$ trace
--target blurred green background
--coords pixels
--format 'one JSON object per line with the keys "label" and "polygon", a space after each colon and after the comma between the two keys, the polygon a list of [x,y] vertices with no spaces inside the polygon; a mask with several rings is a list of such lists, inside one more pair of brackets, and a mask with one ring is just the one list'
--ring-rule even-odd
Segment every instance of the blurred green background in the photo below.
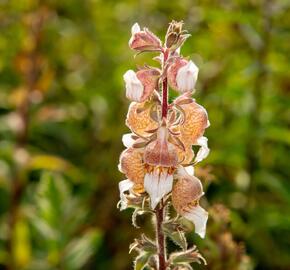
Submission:
{"label": "blurred green background", "polygon": [[130,222],[131,210],[120,212],[116,207],[118,200],[118,182],[125,177],[117,171],[118,157],[123,148],[120,136],[128,131],[124,123],[129,102],[124,98],[124,85],[122,77],[125,71],[145,62],[152,64],[149,54],[134,58],[128,47],[131,26],[135,21],[163,37],[171,19],[184,20],[186,29],[193,35],[182,48],[182,55],[190,56],[201,69],[195,99],[208,110],[211,126],[206,132],[211,150],[209,157],[197,168],[197,174],[203,182],[206,190],[206,198],[201,202],[210,212],[207,237],[204,241],[192,233],[188,235],[191,243],[195,243],[208,262],[208,267],[201,266],[195,269],[235,270],[260,269],[290,270],[290,133],[289,128],[290,106],[290,3],[286,0],[199,0],[158,1],[150,0],[137,1],[89,0],[0,0],[0,269],[21,270],[132,269],[133,254],[128,254],[129,243],[142,232],[153,231],[149,215],[137,220],[143,229],[134,229]]}

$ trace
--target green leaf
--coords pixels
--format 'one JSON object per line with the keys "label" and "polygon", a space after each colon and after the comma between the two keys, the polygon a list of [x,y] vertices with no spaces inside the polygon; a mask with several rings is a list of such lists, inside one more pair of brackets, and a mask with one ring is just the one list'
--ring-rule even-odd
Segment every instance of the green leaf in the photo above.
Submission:
{"label": "green leaf", "polygon": [[97,249],[100,245],[102,237],[102,235],[100,231],[96,229],[92,230],[90,230],[80,237],[75,239],[70,243],[68,245],[65,250],[64,255],[64,265],[65,263],[67,269],[73,269],[77,270],[82,268],[89,258]]}
{"label": "green leaf", "polygon": [[139,256],[137,256],[134,262],[134,270],[141,270],[145,268],[150,258],[151,254],[146,252],[141,253]]}
{"label": "green leaf", "polygon": [[167,235],[173,242],[184,250],[188,249],[187,248],[187,242],[184,232],[180,231],[174,233],[168,234]]}

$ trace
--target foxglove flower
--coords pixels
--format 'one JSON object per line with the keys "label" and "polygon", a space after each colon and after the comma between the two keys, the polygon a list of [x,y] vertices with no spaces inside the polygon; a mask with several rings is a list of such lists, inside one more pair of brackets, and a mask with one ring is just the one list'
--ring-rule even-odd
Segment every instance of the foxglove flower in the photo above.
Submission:
{"label": "foxglove flower", "polygon": [[185,119],[183,124],[179,126],[180,137],[185,145],[193,145],[198,144],[197,139],[203,136],[205,130],[209,125],[208,116],[206,110],[202,106],[195,102],[195,100],[184,95],[176,99],[175,103],[180,106],[184,113],[184,119]]}
{"label": "foxglove flower", "polygon": [[146,130],[150,130],[157,129],[158,127],[158,123],[151,118],[150,115],[150,109],[146,107],[147,103],[142,103],[132,102],[129,106],[129,107],[126,120],[126,125],[130,128],[132,132],[141,136],[146,136],[150,135],[146,132]]}
{"label": "foxglove flower", "polygon": [[180,58],[178,58],[174,63],[170,65],[167,72],[169,85],[174,89],[182,93],[189,92],[193,92],[197,80],[198,74],[198,68],[192,61],[188,61],[184,59]]}
{"label": "foxglove flower", "polygon": [[131,31],[132,36],[129,41],[129,47],[134,50],[141,51],[161,51],[161,42],[159,38],[157,37],[146,28],[145,27],[142,31],[139,26],[137,22],[132,26]]}
{"label": "foxglove flower", "polygon": [[144,185],[145,189],[148,193],[151,199],[151,207],[154,209],[159,202],[166,194],[170,192],[172,188],[173,178],[173,173],[178,163],[178,159],[176,151],[176,147],[172,144],[168,142],[168,131],[165,126],[161,126],[158,130],[157,135],[157,139],[149,144],[145,149],[144,156],[144,161],[146,165],[146,172],[144,181]]}
{"label": "foxglove flower", "polygon": [[182,167],[179,167],[177,174],[177,181],[174,186],[172,192],[172,202],[174,207],[178,213],[194,223],[195,227],[195,232],[200,235],[203,239],[205,237],[207,218],[208,220],[208,213],[199,205],[199,201],[200,197],[204,194],[201,183],[199,179],[193,176],[188,174],[186,170]]}
{"label": "foxglove flower", "polygon": [[120,158],[120,163],[119,167],[120,171],[126,175],[130,181],[132,181],[134,185],[133,184],[134,191],[138,193],[142,193],[144,190],[143,186],[145,173],[143,164],[142,160],[142,156],[143,154],[141,150],[132,148],[127,148],[129,149],[124,150],[121,155]]}

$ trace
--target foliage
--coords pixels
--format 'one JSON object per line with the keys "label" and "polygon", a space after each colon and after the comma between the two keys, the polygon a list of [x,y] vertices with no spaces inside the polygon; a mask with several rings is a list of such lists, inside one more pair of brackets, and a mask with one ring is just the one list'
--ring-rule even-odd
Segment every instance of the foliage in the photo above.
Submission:
{"label": "foliage", "polygon": [[[120,142],[121,134],[127,132],[123,124],[128,104],[124,97],[123,73],[132,67],[131,54],[128,48],[129,28],[136,21],[160,34],[171,19],[183,20],[192,36],[183,47],[185,55],[196,52],[190,56],[201,70],[195,99],[207,108],[211,125],[207,130],[211,151],[209,157],[198,167],[196,172],[206,188],[207,199],[202,202],[210,212],[207,237],[202,243],[195,235],[189,234],[189,246],[196,245],[208,262],[207,269],[289,269],[290,210],[289,159],[290,134],[287,127],[289,116],[289,58],[290,48],[289,2],[284,0],[192,1],[188,0],[166,1],[42,0],[0,0],[0,249],[0,269],[13,269],[130,269],[132,259],[128,254],[129,241],[139,234],[128,223],[128,216],[119,213],[115,206],[118,199],[117,183],[122,177],[117,170],[118,156],[123,147]],[[148,233],[152,225],[138,216],[138,222]],[[136,58],[136,64],[151,61],[145,54]],[[168,250],[174,243],[168,242]]]}

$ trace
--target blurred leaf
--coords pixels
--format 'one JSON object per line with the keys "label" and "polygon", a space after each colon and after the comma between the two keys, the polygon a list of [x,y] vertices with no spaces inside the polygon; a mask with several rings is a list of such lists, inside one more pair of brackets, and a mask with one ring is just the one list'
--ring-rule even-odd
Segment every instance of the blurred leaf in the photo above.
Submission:
{"label": "blurred leaf", "polygon": [[100,245],[101,241],[101,237],[102,235],[100,231],[96,229],[91,229],[91,230],[87,232],[83,235],[78,238],[71,241],[67,246],[65,252],[64,259],[64,263],[68,269],[82,269],[85,264],[88,260],[96,251]]}

